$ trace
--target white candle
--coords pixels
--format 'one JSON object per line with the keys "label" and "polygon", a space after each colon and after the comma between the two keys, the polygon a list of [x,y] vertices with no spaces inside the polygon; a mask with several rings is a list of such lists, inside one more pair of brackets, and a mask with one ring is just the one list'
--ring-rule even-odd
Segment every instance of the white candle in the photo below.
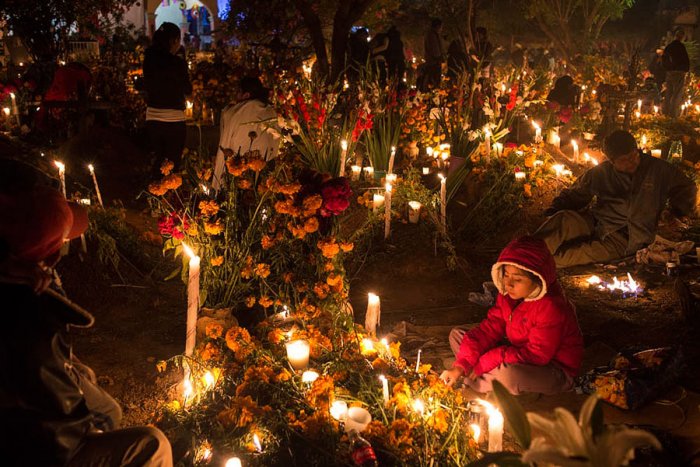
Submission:
{"label": "white candle", "polygon": [[430,174],[430,167],[423,167],[422,170],[423,175],[427,175]]}
{"label": "white candle", "polygon": [[418,349],[417,354],[417,358],[415,370],[417,374],[419,371],[421,360],[422,349]]}
{"label": "white candle", "polygon": [[384,236],[385,240],[389,238],[391,231],[391,201],[392,187],[391,183],[386,183],[385,186],[386,191],[385,194],[385,229]]}
{"label": "white candle", "polygon": [[344,176],[345,172],[346,159],[347,153],[347,141],[343,139],[341,142],[341,154],[339,171],[339,175],[340,177]]}
{"label": "white candle", "polygon": [[443,230],[446,230],[446,203],[447,205],[446,196],[446,177],[442,174],[438,174],[441,180],[440,198],[441,208],[441,222]]}
{"label": "white candle", "polygon": [[368,293],[368,301],[366,314],[365,321],[365,328],[369,334],[376,335],[377,328],[380,326],[381,316],[381,310],[380,297],[373,293]]}
{"label": "white candle", "polygon": [[352,180],[356,180],[355,181],[359,180],[362,169],[360,166],[354,165],[352,167],[351,165],[352,179]]}
{"label": "white candle", "polygon": [[389,389],[388,382],[387,378],[383,375],[380,375],[379,378],[381,380],[382,384],[382,390],[383,400],[385,405],[388,404],[389,400]]}
{"label": "white candle", "polygon": [[308,341],[304,340],[295,340],[286,343],[287,357],[293,369],[298,370],[306,368],[309,362],[310,346]]}
{"label": "white candle", "polygon": [[431,147],[427,147],[426,150],[426,154],[428,157],[432,157],[433,155],[434,149]]}
{"label": "white candle", "polygon": [[192,119],[193,117],[193,102],[189,101],[186,101],[186,105],[185,114],[186,119]]}
{"label": "white candle", "polygon": [[385,200],[385,196],[384,195],[379,193],[375,193],[374,195],[373,193],[373,211],[375,214],[378,213],[380,208],[384,205]]}
{"label": "white candle", "polygon": [[55,160],[53,164],[57,167],[61,186],[62,194],[63,192],[64,197],[67,197],[66,192],[65,170],[65,166],[62,162]]}
{"label": "white candle", "polygon": [[374,168],[370,166],[366,167],[364,167],[365,174],[367,178],[372,178],[374,173]]}
{"label": "white candle", "polygon": [[[635,111],[635,117],[638,119],[642,118],[641,117],[641,112],[639,111]],[[684,109],[684,106],[681,107],[681,113]]]}
{"label": "white candle", "polygon": [[396,175],[398,174],[391,173],[387,173],[385,179],[386,182],[388,183],[392,183],[392,184],[396,182],[398,176]]}
{"label": "white candle", "polygon": [[94,167],[92,164],[89,164],[88,167],[89,170],[93,181],[96,193],[100,206],[103,206],[103,203],[100,190],[99,187],[96,177]]}
{"label": "white candle", "polygon": [[408,214],[409,222],[415,224],[419,222],[420,215],[421,203],[416,201],[408,201]]}
{"label": "white candle", "polygon": [[637,111],[641,113],[642,104],[642,100],[640,99],[638,99],[637,104],[637,109],[638,109]]}
{"label": "white candle", "polygon": [[[191,357],[195,348],[196,334],[196,326],[199,304],[199,296],[200,292],[199,288],[200,278],[200,257],[196,255],[190,247],[182,242],[184,252],[190,257],[187,294],[186,340],[185,353],[186,357]],[[189,364],[185,368],[186,379],[189,379]]]}
{"label": "white candle", "polygon": [[494,144],[494,146],[497,157],[501,157],[503,154],[504,147],[502,143],[498,142]]}
{"label": "white candle", "polygon": [[487,154],[491,154],[491,134],[488,128],[484,127],[483,131],[485,140],[486,150]]}
{"label": "white candle", "polygon": [[388,173],[393,173],[393,168],[395,159],[396,147],[392,146],[390,156],[388,168]]}
{"label": "white candle", "polygon": [[262,452],[262,447],[261,442],[258,435],[254,433],[253,438],[253,443],[255,448],[258,453]]}
{"label": "white candle", "polygon": [[514,174],[516,181],[522,182],[525,181],[526,177],[526,173],[523,171],[516,171]]}
{"label": "white candle", "polygon": [[561,164],[554,164],[553,166],[552,164],[552,169],[555,173],[557,177],[560,177],[563,173],[565,171],[565,167]]}
{"label": "white candle", "polygon": [[659,107],[655,105],[654,104],[653,109],[655,115],[658,114],[659,108]]}
{"label": "white candle", "polygon": [[535,129],[535,144],[538,144],[542,142],[542,129],[533,119],[532,124],[532,125]]}
{"label": "white candle", "polygon": [[502,451],[502,445],[504,422],[504,418],[500,411],[493,406],[489,407],[487,405],[488,423],[488,430],[489,434],[488,439],[488,452],[498,452]]}
{"label": "white candle", "polygon": [[8,118],[11,114],[11,109],[8,107],[4,107],[3,110],[3,112],[6,118]]}
{"label": "white candle", "polygon": [[16,123],[19,127],[20,123],[20,118],[16,102],[16,97],[14,93],[10,93],[12,109],[12,113],[15,115]]}
{"label": "white candle", "polygon": [[348,408],[346,401],[334,401],[330,408],[330,413],[333,418],[339,421],[343,421],[347,418]]}
{"label": "white candle", "polygon": [[242,467],[242,464],[240,459],[236,457],[232,457],[227,460],[225,464],[225,467]]}
{"label": "white candle", "polygon": [[661,149],[652,149],[651,151],[651,155],[656,158],[661,158],[661,153],[662,153]]}
{"label": "white candle", "polygon": [[577,143],[576,140],[571,140],[571,142],[573,149],[573,159],[575,163],[579,163],[579,148]]}
{"label": "white candle", "polygon": [[550,143],[558,148],[560,147],[560,144],[561,140],[559,134],[553,130],[552,130],[550,134]]}
{"label": "white candle", "polygon": [[319,375],[319,373],[313,370],[307,370],[302,373],[302,382],[307,384],[311,384],[316,380],[318,379]]}

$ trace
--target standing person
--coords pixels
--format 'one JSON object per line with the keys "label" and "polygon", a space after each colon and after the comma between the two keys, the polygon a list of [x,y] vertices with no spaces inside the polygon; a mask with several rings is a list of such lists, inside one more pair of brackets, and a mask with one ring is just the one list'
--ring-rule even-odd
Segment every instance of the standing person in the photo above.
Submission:
{"label": "standing person", "polygon": [[243,77],[240,84],[240,91],[237,97],[237,103],[228,106],[222,111],[219,147],[215,160],[213,186],[216,191],[220,188],[224,172],[225,160],[224,149],[231,149],[235,155],[242,155],[250,151],[257,151],[267,160],[271,160],[276,157],[279,147],[279,134],[275,129],[277,122],[277,114],[273,106],[269,102],[269,91],[262,84],[258,78],[250,77]]}
{"label": "standing person", "polygon": [[447,62],[447,76],[452,79],[454,79],[462,73],[468,71],[469,62],[469,58],[466,52],[466,48],[462,41],[458,38],[456,38],[449,44]]}
{"label": "standing person", "polygon": [[164,22],[154,34],[152,44],[145,52],[143,67],[147,106],[146,123],[152,151],[155,155],[155,161],[152,167],[152,175],[156,177],[164,160],[168,159],[175,164],[175,170],[179,170],[186,137],[186,120],[184,111],[186,106],[186,96],[192,92],[186,61],[175,54],[180,50],[181,35],[180,28],[172,23]]}
{"label": "standing person", "polygon": [[677,168],[666,161],[649,156],[640,151],[633,136],[628,131],[616,130],[605,139],[604,150],[608,160],[588,170],[571,186],[554,199],[551,206],[545,213],[549,217],[539,228],[533,236],[543,239],[554,256],[557,267],[561,268],[592,263],[604,263],[630,255],[654,241],[657,225],[660,219],[670,220],[691,214],[695,206],[697,186]]}
{"label": "standing person", "polygon": [[442,27],[442,20],[436,18],[432,20],[430,28],[425,36],[424,43],[425,63],[423,67],[423,74],[420,84],[420,90],[425,91],[432,87],[439,87],[441,76],[441,69],[444,58],[444,45],[441,37]]}
{"label": "standing person", "polygon": [[523,237],[513,241],[505,247],[490,272],[499,292],[495,304],[481,323],[470,330],[460,327],[454,328],[450,334],[450,344],[456,357],[453,368],[442,373],[441,379],[451,387],[461,376],[465,376],[465,384],[482,394],[492,390],[492,381],[497,378],[513,395],[525,392],[554,394],[570,390],[581,365],[584,346],[574,307],[567,299],[557,280],[555,263],[544,242],[532,237]]}
{"label": "standing person", "polygon": [[122,414],[114,400],[95,384],[93,371],[77,360],[67,340],[70,329],[91,327],[94,317],[53,288],[53,269],[60,257],[60,250],[65,240],[78,237],[87,228],[87,214],[84,208],[66,201],[59,191],[39,183],[18,184],[16,178],[0,184],[0,278],[0,292],[3,297],[3,325],[0,329],[0,448],[3,465],[12,466],[83,466],[90,465],[172,467],[172,453],[168,439],[157,429],[149,426],[117,429]]}
{"label": "standing person", "polygon": [[402,40],[400,31],[395,26],[391,26],[387,32],[388,40],[389,40],[387,49],[385,53],[387,65],[388,75],[389,79],[396,81],[402,87],[406,67],[406,63],[404,49],[404,45]]}
{"label": "standing person", "polygon": [[685,46],[682,42],[684,35],[683,30],[679,28],[675,34],[675,40],[668,44],[664,50],[662,58],[664,67],[666,71],[666,92],[664,102],[664,113],[668,116],[675,118],[679,116],[685,88],[685,83],[686,75],[689,70],[689,57]]}

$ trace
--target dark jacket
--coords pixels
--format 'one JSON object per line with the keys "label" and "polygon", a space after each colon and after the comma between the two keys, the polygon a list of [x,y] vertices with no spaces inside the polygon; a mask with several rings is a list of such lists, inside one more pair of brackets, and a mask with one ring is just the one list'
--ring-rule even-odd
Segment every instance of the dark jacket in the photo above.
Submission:
{"label": "dark jacket", "polygon": [[191,93],[192,89],[185,60],[159,48],[150,47],[146,50],[143,67],[147,105],[151,108],[184,110],[186,106],[185,96]]}
{"label": "dark jacket", "polygon": [[582,210],[596,198],[590,209],[596,223],[596,235],[601,239],[614,232],[627,230],[628,238],[627,254],[631,254],[653,241],[661,212],[665,209],[667,202],[674,215],[681,216],[690,214],[695,206],[697,190],[696,185],[677,168],[665,161],[641,153],[639,167],[633,175],[622,174],[614,170],[612,162],[606,161],[584,173],[570,188],[565,190],[553,201],[552,206],[546,213],[550,215],[561,210]]}
{"label": "dark jacket", "polygon": [[[544,241],[528,237],[522,237],[511,242],[501,253],[497,262],[492,268],[492,278],[499,290],[495,306],[490,309],[486,318],[476,327],[465,334],[454,364],[466,370],[472,368],[477,376],[487,373],[504,363],[543,366],[553,363],[571,376],[577,376],[583,356],[583,340],[573,305],[566,298],[557,280],[555,263]],[[501,272],[503,266],[508,264],[517,266],[538,276],[543,286],[532,296],[518,302],[506,295]],[[498,345],[507,337],[509,345]]]}
{"label": "dark jacket", "polygon": [[664,68],[668,71],[680,71],[689,72],[689,57],[685,46],[681,41],[676,39],[667,45],[662,56]]}
{"label": "dark jacket", "polygon": [[424,50],[426,63],[431,64],[442,63],[444,56],[443,43],[439,33],[436,29],[432,28],[427,32],[424,41]]}
{"label": "dark jacket", "polygon": [[86,326],[92,325],[92,317],[76,312],[67,301],[56,294],[43,293],[37,297],[28,286],[0,283],[0,294],[5,304],[13,304],[11,309],[3,307],[3,324],[0,328],[0,450],[3,466],[30,465],[45,466],[64,465],[80,444],[83,438],[93,427],[93,419],[81,392],[70,373],[72,369],[69,347],[64,340],[64,334],[69,325]]}

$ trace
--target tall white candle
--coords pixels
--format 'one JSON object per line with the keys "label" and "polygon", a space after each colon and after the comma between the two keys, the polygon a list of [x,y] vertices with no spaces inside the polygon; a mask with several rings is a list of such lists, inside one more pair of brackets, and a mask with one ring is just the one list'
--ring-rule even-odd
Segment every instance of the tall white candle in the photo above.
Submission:
{"label": "tall white candle", "polygon": [[294,340],[286,343],[287,357],[293,369],[298,370],[306,368],[309,362],[310,348],[309,342],[305,340]]}
{"label": "tall white candle", "polygon": [[236,457],[232,457],[227,460],[225,464],[225,467],[242,467],[242,464],[240,459]]}
{"label": "tall white candle", "polygon": [[20,118],[18,108],[17,109],[16,97],[14,93],[10,93],[12,109],[12,113],[14,114],[16,121],[16,123],[19,127],[20,123]]}
{"label": "tall white candle", "polygon": [[576,140],[571,140],[571,142],[573,150],[573,157],[574,163],[579,163],[579,148]]}
{"label": "tall white candle", "polygon": [[550,143],[558,148],[560,147],[560,144],[561,140],[559,135],[556,131],[552,130],[550,134]]}
{"label": "tall white candle", "polygon": [[89,164],[88,167],[89,170],[93,181],[96,193],[100,206],[103,206],[103,203],[99,186],[97,181],[95,172],[93,164]]}
{"label": "tall white candle", "polygon": [[339,171],[339,175],[340,177],[344,176],[345,172],[345,168],[347,153],[347,141],[342,139],[341,144],[341,154]]}
{"label": "tall white candle", "polygon": [[487,155],[491,153],[491,134],[490,130],[486,127],[485,126],[483,130],[484,134],[484,137]]}
{"label": "tall white candle", "polygon": [[443,230],[446,230],[446,203],[447,205],[446,196],[446,177],[442,174],[438,174],[441,180],[440,197],[441,219],[441,223]]}
{"label": "tall white candle", "polygon": [[[189,265],[187,301],[186,339],[185,355],[188,357],[192,356],[196,342],[196,326],[199,304],[199,296],[200,292],[199,288],[200,280],[200,257],[196,255],[189,246],[183,243],[183,249],[190,258]],[[186,379],[188,379],[189,373],[189,366],[186,366]]]}
{"label": "tall white candle", "polygon": [[385,188],[386,189],[385,196],[385,229],[384,236],[385,240],[389,238],[391,231],[391,204],[392,186],[390,183],[386,183]]}
{"label": "tall white candle", "polygon": [[388,172],[389,174],[393,173],[394,162],[395,160],[396,147],[392,145],[390,156],[388,168]]}
{"label": "tall white candle", "polygon": [[535,130],[535,137],[534,141],[536,145],[542,142],[542,137],[541,128],[533,119],[532,124]]}
{"label": "tall white candle", "polygon": [[381,380],[382,384],[382,391],[383,399],[385,406],[389,401],[389,390],[388,381],[385,375],[380,375],[379,378]]}
{"label": "tall white candle", "polygon": [[641,112],[642,106],[642,100],[640,99],[639,98],[637,102],[637,106],[638,112],[642,113]]}
{"label": "tall white candle", "polygon": [[64,197],[67,197],[66,191],[65,170],[65,166],[62,162],[55,160],[53,164],[57,167],[61,186],[62,194],[63,192]]}
{"label": "tall white candle", "polygon": [[376,335],[377,328],[380,326],[381,316],[381,312],[380,297],[373,293],[368,293],[368,301],[366,314],[365,321],[365,328],[369,334]]}
{"label": "tall white candle", "polygon": [[419,371],[421,360],[422,349],[418,349],[417,354],[417,358],[415,370],[417,374]]}

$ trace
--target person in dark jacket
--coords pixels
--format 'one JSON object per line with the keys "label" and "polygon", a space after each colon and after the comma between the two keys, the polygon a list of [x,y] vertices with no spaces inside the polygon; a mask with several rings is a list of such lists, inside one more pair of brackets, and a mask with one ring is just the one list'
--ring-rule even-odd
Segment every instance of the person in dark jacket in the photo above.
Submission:
{"label": "person in dark jacket", "polygon": [[664,50],[662,58],[663,64],[666,71],[666,92],[664,102],[664,113],[668,116],[675,118],[679,116],[684,93],[686,76],[689,70],[689,57],[685,46],[682,41],[684,38],[684,33],[682,29],[677,29],[675,36],[675,40],[668,44]]}
{"label": "person in dark jacket", "polygon": [[36,179],[20,185],[16,182],[0,184],[0,279],[0,290],[5,308],[3,325],[0,329],[0,447],[3,466],[72,466],[97,465],[172,466],[171,446],[163,433],[152,427],[117,428],[122,414],[113,399],[97,386],[91,369],[77,360],[66,338],[71,328],[87,328],[95,321],[88,312],[69,300],[55,284],[53,268],[58,261],[64,240],[79,236],[87,226],[87,212],[76,205],[67,202],[60,192]]}
{"label": "person in dark jacket", "polygon": [[448,54],[447,61],[447,76],[453,79],[462,73],[467,71],[469,63],[469,57],[466,52],[466,48],[461,40],[457,38],[452,41],[449,45],[447,53]]}
{"label": "person in dark jacket", "polygon": [[400,31],[395,26],[391,26],[387,32],[388,40],[388,46],[385,53],[388,75],[389,79],[401,84],[405,74],[406,64],[404,49],[404,45],[402,40]]}
{"label": "person in dark jacket", "polygon": [[348,50],[347,77],[350,82],[354,83],[358,81],[361,73],[367,67],[370,54],[370,50],[368,41],[369,33],[366,28],[359,28],[349,35]]}
{"label": "person in dark jacket", "polygon": [[472,328],[456,327],[450,334],[450,344],[456,358],[453,368],[442,373],[441,377],[446,384],[453,385],[460,376],[465,376],[465,383],[479,393],[492,391],[492,381],[497,378],[513,395],[525,392],[554,394],[570,390],[580,367],[583,355],[583,340],[573,304],[566,298],[557,280],[555,263],[543,241],[530,237],[522,237],[511,242],[501,253],[490,272],[499,292],[495,304],[481,323]]}
{"label": "person in dark jacket", "polygon": [[419,78],[419,90],[426,91],[430,88],[439,86],[441,78],[441,69],[444,58],[444,47],[441,35],[443,23],[441,19],[432,19],[431,26],[424,39],[424,48],[425,62],[422,68]]}
{"label": "person in dark jacket", "polygon": [[[639,151],[634,137],[628,131],[616,130],[605,139],[605,152],[608,160],[584,173],[574,184],[554,199],[551,206],[545,213],[550,216],[533,235],[544,240],[560,268],[578,265],[610,261],[634,254],[640,249],[653,242],[659,220],[690,215],[695,207],[697,190],[695,183],[689,179],[677,168],[665,161],[654,158]],[[668,202],[670,211],[664,211]]]}
{"label": "person in dark jacket", "polygon": [[186,137],[186,120],[184,111],[186,107],[186,96],[191,93],[192,89],[185,60],[175,55],[180,48],[181,34],[179,27],[172,23],[164,22],[154,34],[152,45],[146,50],[143,67],[147,106],[146,121],[152,151],[156,154],[152,174],[157,177],[161,163],[167,159],[175,163],[175,170],[179,168]]}

